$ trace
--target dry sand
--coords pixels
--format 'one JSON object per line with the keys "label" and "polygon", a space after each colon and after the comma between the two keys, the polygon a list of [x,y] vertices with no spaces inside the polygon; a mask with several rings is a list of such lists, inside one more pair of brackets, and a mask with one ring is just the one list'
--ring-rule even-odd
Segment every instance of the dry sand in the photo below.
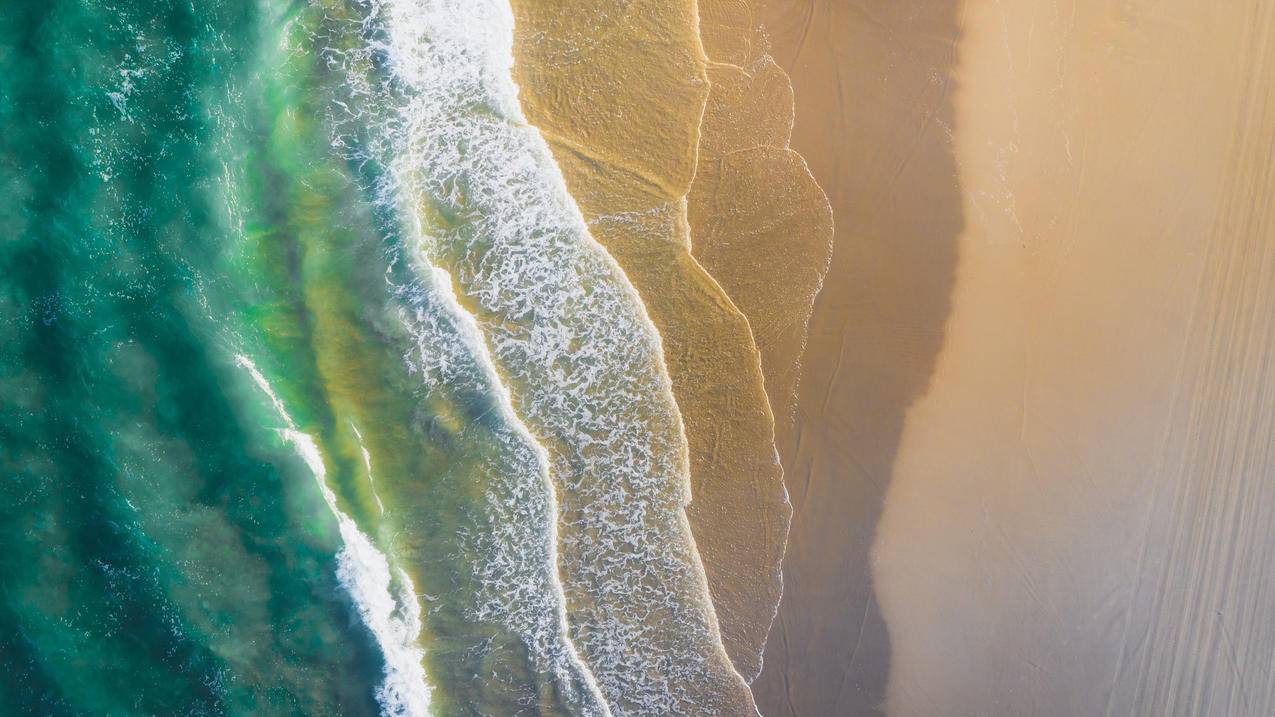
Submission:
{"label": "dry sand", "polygon": [[791,514],[774,448],[773,421],[764,389],[759,354],[744,314],[691,255],[686,199],[696,170],[701,120],[709,91],[695,3],[648,0],[626,3],[589,0],[513,0],[516,18],[515,73],[524,112],[546,138],[593,234],[617,260],[639,292],[663,340],[665,357],[688,439],[693,503],[686,509],[707,576],[727,653],[743,677],[753,677],[780,592],[779,566]]}
{"label": "dry sand", "polygon": [[893,644],[887,706],[890,715],[1267,715],[1275,713],[1275,612],[1275,461],[1275,287],[1275,4],[1263,1],[1074,2],[973,0],[963,7],[954,134],[963,216],[951,318],[929,392],[909,413],[876,545],[878,592]]}
{"label": "dry sand", "polygon": [[773,0],[760,15],[796,90],[797,119],[793,142],[831,197],[838,225],[833,265],[815,309],[800,398],[795,447],[779,436],[795,510],[781,610],[754,693],[765,715],[868,715],[879,702],[890,715],[1263,715],[1275,713],[1275,621],[1269,608],[1275,601],[1275,287],[1275,4],[1250,0],[1223,5],[1199,0],[915,3]]}

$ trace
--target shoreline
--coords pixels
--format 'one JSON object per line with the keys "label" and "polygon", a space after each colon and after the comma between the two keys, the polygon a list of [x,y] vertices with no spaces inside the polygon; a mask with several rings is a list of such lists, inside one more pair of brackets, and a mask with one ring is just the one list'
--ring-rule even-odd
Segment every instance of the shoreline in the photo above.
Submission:
{"label": "shoreline", "polygon": [[[775,456],[782,466],[780,441],[791,429],[810,316],[831,259],[833,225],[830,203],[799,153],[789,147],[796,109],[790,78],[772,61],[748,0],[698,0],[699,35],[704,49],[709,90],[702,119],[697,170],[687,199],[692,242],[691,252],[747,318],[761,364],[767,404],[774,424]],[[783,595],[784,581],[781,571],[769,618],[757,631],[761,657],[746,674],[751,684],[764,669],[764,654]],[[787,510],[793,509],[785,477],[784,494]],[[787,532],[782,550],[789,549]]]}
{"label": "shoreline", "polygon": [[753,692],[767,717],[877,714],[885,697],[891,658],[890,636],[877,603],[871,552],[907,410],[927,389],[943,339],[956,261],[956,239],[964,223],[953,177],[951,81],[959,26],[955,1],[919,9],[821,0],[769,0],[758,3],[758,18],[776,61],[791,78],[796,105],[791,146],[805,156],[811,172],[828,196],[835,222],[833,257],[811,317],[793,428],[777,437],[795,513],[784,566],[785,594]]}
{"label": "shoreline", "polygon": [[591,3],[555,3],[515,0],[515,75],[525,116],[542,133],[593,236],[617,262],[638,293],[658,332],[688,446],[690,501],[684,509],[706,577],[723,648],[736,670],[746,677],[760,656],[760,644],[778,596],[778,575],[789,511],[773,446],[773,427],[751,332],[745,317],[691,254],[686,199],[696,172],[703,110],[708,92],[695,3],[645,6],[623,13]]}

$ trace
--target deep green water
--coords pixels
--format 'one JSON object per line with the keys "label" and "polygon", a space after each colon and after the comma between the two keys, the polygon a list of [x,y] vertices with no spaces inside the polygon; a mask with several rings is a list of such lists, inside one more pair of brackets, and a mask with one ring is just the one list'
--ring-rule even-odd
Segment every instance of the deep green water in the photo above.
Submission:
{"label": "deep green water", "polygon": [[381,657],[338,586],[333,564],[339,541],[333,520],[299,457],[270,428],[271,416],[231,361],[238,345],[259,343],[251,302],[261,282],[236,235],[250,219],[240,202],[253,189],[247,177],[268,171],[269,125],[257,41],[264,28],[260,10],[248,4],[124,3],[22,2],[8,5],[0,30],[0,100],[4,198],[0,208],[0,296],[3,468],[0,642],[4,714],[71,714],[372,713]]}

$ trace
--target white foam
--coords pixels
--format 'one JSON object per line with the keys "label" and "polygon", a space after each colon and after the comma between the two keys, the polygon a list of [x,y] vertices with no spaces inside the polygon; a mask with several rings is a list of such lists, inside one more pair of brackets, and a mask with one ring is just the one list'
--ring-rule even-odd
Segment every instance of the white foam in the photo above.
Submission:
{"label": "white foam", "polygon": [[[392,578],[388,560],[338,507],[336,497],[326,483],[326,469],[320,450],[311,436],[299,431],[277,395],[252,361],[240,354],[235,363],[247,371],[255,383],[268,397],[286,426],[280,433],[294,447],[310,469],[328,506],[336,518],[343,545],[337,556],[337,576],[340,583],[348,592],[361,618],[373,635],[385,659],[385,676],[374,694],[384,713],[393,717],[425,717],[429,716],[430,692],[422,663],[424,653],[416,644],[421,629],[420,608],[411,582],[405,572],[397,571],[397,580]],[[397,597],[390,592],[396,581],[398,585]]]}
{"label": "white foam", "polygon": [[432,390],[445,392],[463,402],[494,397],[502,420],[489,429],[495,442],[467,479],[479,481],[486,489],[488,522],[466,531],[464,553],[484,556],[482,561],[472,566],[482,587],[468,613],[473,620],[501,623],[521,638],[540,669],[550,673],[565,703],[583,716],[609,717],[610,711],[592,673],[582,661],[567,632],[565,597],[558,572],[556,495],[548,474],[548,455],[515,414],[508,391],[501,382],[475,319],[460,306],[452,289],[450,276],[441,269],[421,268],[422,279],[399,293],[405,305],[399,316],[417,348],[408,357],[409,366]]}
{"label": "white foam", "polygon": [[[476,342],[490,350],[490,360],[510,386],[511,402],[546,447],[560,502],[562,584],[569,610],[569,633],[617,715],[755,713],[747,687],[727,659],[684,511],[689,495],[686,444],[663,361],[660,341],[636,293],[612,258],[591,238],[540,134],[523,119],[511,77],[513,17],[505,0],[377,0],[364,4],[367,18],[358,26],[368,53],[389,66],[388,78],[358,74],[372,62],[345,63],[352,75],[347,92],[364,107],[393,107],[367,135],[366,156],[389,169],[378,196],[401,214],[406,241],[416,238],[428,263],[446,268],[476,319]],[[417,360],[446,376],[455,358],[423,353]],[[423,324],[433,320],[428,311],[411,318]],[[355,141],[338,137],[338,146],[348,151]],[[428,205],[438,216],[427,220],[420,210]]]}
{"label": "white foam", "polygon": [[[586,717],[609,717],[610,712],[594,678],[567,635],[565,599],[557,571],[556,500],[548,477],[546,453],[517,419],[472,317],[456,302],[447,273],[423,267],[407,280],[390,268],[385,279],[400,308],[399,320],[416,347],[404,358],[426,387],[461,405],[494,397],[502,420],[489,428],[494,446],[486,446],[463,480],[485,486],[486,506],[475,515],[459,516],[459,555],[482,556],[463,567],[474,572],[480,589],[464,612],[470,621],[501,624],[522,641],[536,668],[553,684],[558,697],[571,712]],[[348,97],[333,97],[329,120],[350,133],[334,136],[334,147],[359,162],[377,158],[361,144],[361,135],[387,113],[393,118],[398,106],[386,101],[371,101],[373,89],[369,79],[350,73]],[[370,6],[368,20],[359,24],[357,31],[370,31],[362,54],[340,41],[319,47],[320,54],[335,66],[357,66],[383,51],[371,20],[383,12],[380,5]],[[372,141],[393,139],[389,132],[372,135]],[[371,457],[364,447],[364,463],[371,476]],[[391,264],[406,260],[395,250]]]}
{"label": "white foam", "polygon": [[350,427],[354,433],[360,449],[365,469],[368,477],[369,487],[376,502],[380,514],[384,516],[385,510],[384,505],[380,497],[375,488],[375,481],[373,477],[371,455],[364,442],[362,434],[354,423],[350,422]]}

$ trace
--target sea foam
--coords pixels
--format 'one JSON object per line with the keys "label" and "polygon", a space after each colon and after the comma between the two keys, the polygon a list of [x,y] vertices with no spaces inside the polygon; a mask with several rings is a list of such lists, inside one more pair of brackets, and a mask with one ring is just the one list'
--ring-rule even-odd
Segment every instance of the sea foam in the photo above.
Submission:
{"label": "sea foam", "polygon": [[326,483],[326,470],[320,450],[312,437],[298,430],[283,404],[254,363],[244,355],[238,355],[235,363],[248,372],[254,382],[269,399],[286,426],[280,433],[294,448],[310,469],[329,508],[337,520],[343,546],[337,556],[337,578],[350,596],[361,618],[372,634],[385,659],[385,675],[374,696],[385,714],[394,717],[425,717],[429,716],[430,690],[422,664],[423,652],[416,644],[421,626],[421,611],[410,578],[400,569],[392,574],[388,560],[358,528],[354,521],[338,508],[336,497]]}
{"label": "sea foam", "polygon": [[[349,72],[349,106],[393,108],[359,115],[376,125],[362,133],[363,157],[386,168],[377,196],[401,216],[403,242],[420,252],[422,263],[446,269],[462,306],[474,317],[477,336],[510,392],[510,402],[545,449],[559,499],[559,563],[571,637],[616,715],[755,713],[748,688],[727,660],[684,511],[689,498],[686,446],[655,331],[637,295],[611,257],[593,241],[540,135],[522,116],[511,74],[512,14],[503,0],[387,0],[361,4],[365,19],[356,27],[366,46],[363,58],[345,47],[328,57]],[[359,140],[339,136],[337,145],[348,152]],[[431,314],[425,310],[411,319],[424,323]],[[417,358],[426,362],[433,344]]]}
{"label": "sea foam", "polygon": [[460,306],[452,289],[451,277],[442,269],[419,267],[420,279],[398,289],[401,322],[417,346],[406,358],[411,369],[431,391],[442,392],[464,402],[494,402],[500,420],[489,422],[488,438],[494,442],[474,465],[472,479],[484,488],[486,500],[483,522],[467,527],[461,538],[465,554],[482,556],[472,568],[481,587],[467,613],[473,621],[503,624],[524,642],[538,669],[551,675],[562,701],[574,714],[601,717],[611,714],[591,671],[585,666],[567,632],[566,601],[558,571],[556,496],[548,475],[548,455],[515,414],[508,391],[501,382],[474,318]]}

